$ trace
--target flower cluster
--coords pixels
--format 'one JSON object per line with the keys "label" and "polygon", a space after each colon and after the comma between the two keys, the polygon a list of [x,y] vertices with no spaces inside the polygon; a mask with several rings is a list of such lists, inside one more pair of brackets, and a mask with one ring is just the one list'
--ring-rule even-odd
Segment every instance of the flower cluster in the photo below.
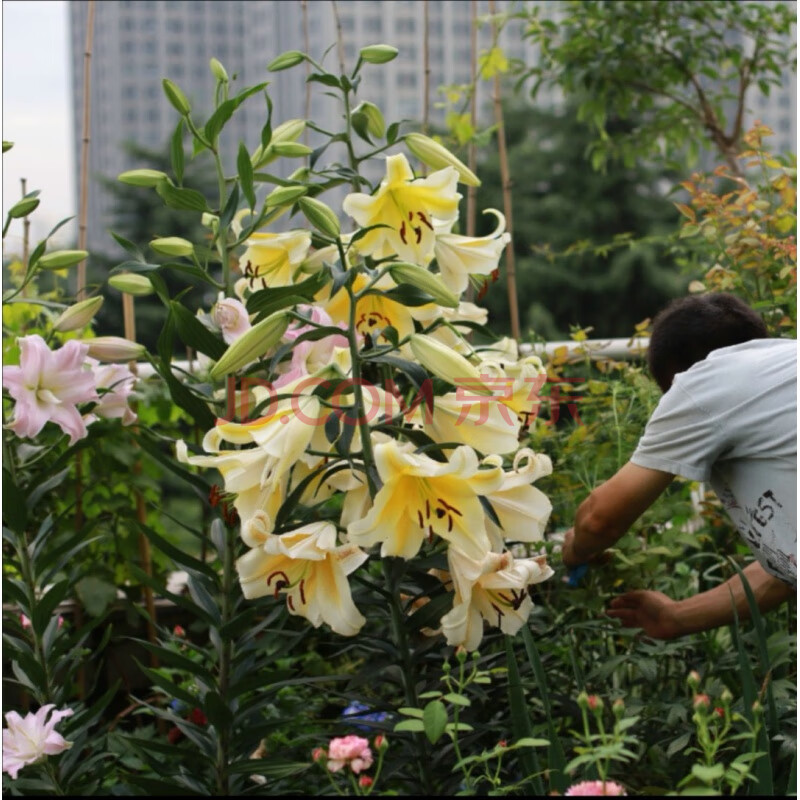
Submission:
{"label": "flower cluster", "polygon": [[[99,418],[121,418],[123,424],[129,425],[137,419],[128,404],[135,377],[128,366],[115,363],[102,363],[92,356],[92,344],[71,340],[53,352],[39,334],[19,338],[20,366],[3,366],[3,383],[16,403],[13,418],[8,427],[19,436],[32,438],[39,434],[48,422],[53,422],[69,435],[71,444],[86,436],[88,426]],[[78,406],[93,403],[91,410],[82,412]],[[103,355],[103,349],[93,351],[99,356]],[[119,355],[124,358],[124,352],[120,349]]]}
{"label": "flower cluster", "polygon": [[[511,545],[540,542],[552,506],[533,482],[552,471],[548,457],[519,447],[520,437],[539,409],[536,393],[547,376],[537,356],[522,357],[511,339],[477,348],[466,337],[472,325],[486,323],[486,311],[459,299],[471,281],[492,274],[509,239],[501,213],[494,234],[476,238],[453,233],[458,217],[460,172],[451,165],[416,179],[404,154],[387,157],[385,178],[373,194],[354,192],[345,198],[343,207],[361,229],[341,236],[320,202],[310,205],[322,228],[330,228],[329,244],[312,252],[309,232],[251,233],[240,261],[242,276],[235,288],[238,299],[221,298],[202,322],[221,334],[230,347],[210,372],[213,377],[245,368],[251,380],[255,365],[269,363],[268,381],[235,394],[240,407],[259,407],[259,419],[222,419],[203,437],[203,454],[191,454],[185,442],[177,442],[178,460],[219,471],[241,522],[241,537],[250,549],[236,564],[245,597],[284,596],[290,612],[344,635],[355,635],[366,622],[351,596],[348,578],[377,547],[381,555],[414,560],[423,548],[445,543],[449,572],[440,575],[453,593],[452,607],[440,621],[447,643],[473,650],[480,644],[485,621],[512,635],[526,621],[533,604],[527,588],[553,575],[543,556],[516,557]],[[436,393],[411,408],[392,379],[379,388],[362,380],[362,366],[421,364],[436,381]],[[275,290],[308,283],[319,280],[314,299],[256,322],[252,317],[260,299]],[[338,492],[344,494],[339,517],[292,526],[287,500],[315,506]],[[413,432],[425,436],[432,446],[419,450]],[[347,424],[360,430],[340,433]],[[336,386],[333,398],[324,387]]]}

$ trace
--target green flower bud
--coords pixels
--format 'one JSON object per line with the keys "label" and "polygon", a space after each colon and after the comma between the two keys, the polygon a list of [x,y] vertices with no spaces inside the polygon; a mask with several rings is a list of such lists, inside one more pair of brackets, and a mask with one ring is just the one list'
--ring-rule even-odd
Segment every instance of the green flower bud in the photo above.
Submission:
{"label": "green flower bud", "polygon": [[444,286],[441,280],[427,269],[410,263],[400,262],[388,266],[392,278],[399,284],[403,283],[415,286],[430,295],[440,305],[451,308],[457,308],[459,304],[459,297]]}
{"label": "green flower bud", "polygon": [[24,197],[12,206],[8,213],[11,218],[21,218],[26,216],[36,209],[40,202],[39,197]]}
{"label": "green flower bud", "polygon": [[188,115],[191,111],[191,107],[185,95],[177,85],[166,78],[162,80],[162,86],[165,94],[168,100],[179,113],[184,116]]}
{"label": "green flower bud", "polygon": [[154,239],[150,243],[150,247],[157,252],[164,255],[180,257],[181,256],[190,256],[194,251],[194,247],[192,243],[180,237],[166,237]]}
{"label": "green flower bud", "polygon": [[37,264],[40,268],[55,270],[73,266],[86,259],[90,254],[84,250],[62,250],[44,254],[38,261]]}
{"label": "green flower bud", "polygon": [[354,113],[362,113],[366,119],[367,132],[377,138],[382,138],[385,134],[385,121],[382,113],[378,107],[372,103],[365,101],[354,109]]}
{"label": "green flower bud", "polygon": [[694,691],[696,691],[701,681],[701,676],[696,670],[692,670],[687,677],[687,685]]}
{"label": "green flower bud", "polygon": [[296,50],[291,50],[283,53],[271,61],[267,67],[267,71],[280,71],[294,66],[302,62],[306,59],[306,54]]}
{"label": "green flower bud", "polygon": [[302,181],[307,180],[310,174],[309,167],[303,166],[297,169],[292,173],[288,176],[287,180],[296,181]]}
{"label": "green flower bud", "polygon": [[3,140],[2,145],[2,153],[4,153],[11,149],[14,145],[14,143],[6,140]]}
{"label": "green flower bud", "polygon": [[136,273],[124,272],[109,277],[108,284],[113,288],[121,292],[135,296],[146,296],[152,294],[154,290],[151,282],[145,275]]}
{"label": "green flower bud", "polygon": [[624,702],[620,697],[614,701],[612,705],[612,709],[614,714],[617,719],[621,719],[624,714],[625,708]]}
{"label": "green flower bud", "polygon": [[360,58],[365,62],[373,64],[380,64],[389,62],[395,59],[399,52],[397,48],[384,44],[377,44],[364,47],[360,51]]}
{"label": "green flower bud", "polygon": [[141,357],[144,353],[146,348],[142,345],[124,338],[113,336],[93,338],[81,341],[88,346],[88,355],[103,362],[121,362],[135,360]]}
{"label": "green flower bud", "polygon": [[209,64],[210,70],[212,74],[218,81],[226,83],[229,82],[229,77],[222,63],[217,58],[211,58]]}
{"label": "green flower bud", "polygon": [[[469,381],[471,390],[481,391],[482,381],[480,371],[464,357],[443,343],[430,336],[422,334],[412,334],[409,340],[412,351],[419,363],[436,376],[452,384],[457,386],[459,382]],[[491,393],[490,389],[483,387],[487,393]]]}
{"label": "green flower bud", "polygon": [[54,329],[59,332],[66,332],[81,329],[88,325],[102,305],[104,301],[103,296],[97,296],[82,301],[73,305],[66,309],[57,319],[54,324]]}
{"label": "green flower bud", "polygon": [[279,156],[288,157],[305,157],[313,152],[312,148],[298,142],[272,142],[272,148],[274,153]]}
{"label": "green flower bud", "polygon": [[282,143],[295,141],[303,132],[306,125],[306,121],[302,119],[292,119],[282,123],[274,129],[270,143],[265,150],[260,144],[251,157],[251,162],[255,169],[262,167],[274,160],[279,156],[274,150],[274,145]]}
{"label": "green flower bud", "polygon": [[135,170],[127,171],[120,174],[117,179],[121,182],[130,185],[146,187],[153,187],[159,184],[162,180],[167,179],[167,175],[163,172],[157,170],[147,169],[137,169]]}
{"label": "green flower bud", "polygon": [[255,325],[232,343],[211,370],[209,374],[212,379],[218,378],[235,372],[263,355],[271,348],[278,343],[289,325],[290,319],[286,311],[282,310],[274,313]]}
{"label": "green flower bud", "polygon": [[293,204],[299,198],[306,194],[308,188],[304,186],[279,186],[271,192],[265,199],[265,205],[269,208]]}
{"label": "green flower bud", "polygon": [[299,205],[301,210],[311,224],[324,234],[334,238],[339,238],[341,231],[340,222],[334,211],[322,202],[313,198],[308,197],[304,197],[299,200]]}
{"label": "green flower bud", "polygon": [[446,148],[431,138],[420,133],[410,133],[405,135],[404,140],[410,152],[426,165],[436,169],[441,169],[449,166],[454,168],[458,173],[460,182],[469,186],[480,186],[481,182],[474,173]]}

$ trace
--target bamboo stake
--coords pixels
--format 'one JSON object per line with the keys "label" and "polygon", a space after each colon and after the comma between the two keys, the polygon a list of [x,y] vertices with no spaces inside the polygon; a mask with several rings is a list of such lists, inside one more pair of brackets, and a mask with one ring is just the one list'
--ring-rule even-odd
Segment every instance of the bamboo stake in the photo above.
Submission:
{"label": "bamboo stake", "polygon": [[[310,48],[308,10],[308,4],[307,0],[301,0],[302,24],[304,44],[304,53],[309,54]],[[304,119],[309,120],[311,113],[311,84],[307,81],[311,73],[311,63],[306,59],[305,64],[306,77],[305,94]],[[309,130],[307,126],[304,129],[304,142],[308,147]],[[310,156],[306,158],[306,163],[309,163]]]}
{"label": "bamboo stake", "polygon": [[[148,616],[147,627],[148,641],[152,644],[157,644],[156,627],[156,612],[153,591],[150,586],[142,586],[142,592]],[[125,337],[132,342],[136,342],[135,308],[133,296],[123,292],[123,310],[124,332]],[[141,567],[148,576],[152,578],[152,558],[149,539],[141,530],[138,535],[138,545]],[[134,488],[136,519],[140,525],[146,525],[147,515],[144,499],[138,488]],[[141,461],[138,457],[133,466],[134,475],[140,475],[142,470]],[[150,653],[150,665],[157,668],[158,660],[154,653]],[[136,375],[136,361],[130,363],[131,370]],[[134,433],[138,432],[138,425],[134,429]]]}
{"label": "bamboo stake", "polygon": [[[30,231],[30,220],[29,215],[23,218],[23,239],[22,263],[27,270],[29,255]],[[27,189],[27,178],[21,178],[21,187],[22,197],[25,196]],[[29,285],[25,285],[22,291],[22,296],[25,297],[29,296]]]}
{"label": "bamboo stake", "polygon": [[[471,0],[470,7],[470,22],[471,26],[470,45],[470,74],[472,78],[472,84],[470,102],[470,121],[471,127],[474,133],[477,123],[477,23],[477,0]],[[476,201],[477,187],[469,186],[467,191],[466,230],[466,236],[474,237],[476,229]],[[476,172],[477,156],[477,149],[473,138],[468,145],[468,168],[474,173]],[[468,299],[472,300],[473,288],[470,284]]]}
{"label": "bamboo stake", "polygon": [[340,67],[340,72],[343,76],[345,73],[344,49],[343,42],[342,28],[337,5],[336,0],[331,0],[331,2],[337,35],[337,50]]}
{"label": "bamboo stake", "polygon": [[[86,42],[84,56],[83,111],[80,188],[79,233],[78,249],[85,250],[87,241],[88,199],[88,166],[90,135],[91,107],[91,61],[93,41],[95,6],[94,0],[89,0]],[[77,266],[77,276],[76,299],[81,299],[81,295],[86,292],[86,261],[84,260]]]}
{"label": "bamboo stake", "polygon": [[[494,114],[497,129],[498,147],[504,203],[504,209],[507,225],[507,230],[512,233],[512,240],[506,245],[506,263],[509,309],[511,328],[511,337],[520,340],[520,327],[513,241],[513,227],[511,185],[505,136],[504,121],[501,99],[500,74],[495,73],[493,88]],[[499,34],[498,23],[494,17],[495,11],[495,0],[489,0],[489,11],[492,16],[493,40],[493,46],[497,46]]]}
{"label": "bamboo stake", "polygon": [[423,5],[423,108],[422,133],[427,135],[429,124],[430,82],[430,75],[431,71],[430,64],[429,31],[429,4],[428,0],[424,0]]}

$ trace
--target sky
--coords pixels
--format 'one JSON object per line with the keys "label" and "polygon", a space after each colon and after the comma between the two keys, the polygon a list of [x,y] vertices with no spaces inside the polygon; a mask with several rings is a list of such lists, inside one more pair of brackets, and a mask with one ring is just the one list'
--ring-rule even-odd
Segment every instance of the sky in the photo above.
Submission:
{"label": "sky", "polygon": [[[3,187],[2,206],[3,221],[7,211],[21,196],[21,178],[27,178],[27,191],[41,189],[40,204],[31,217],[31,237],[35,242],[47,235],[52,227],[62,219],[76,214],[73,171],[72,134],[69,82],[67,2],[48,0],[2,0],[2,131],[4,140],[14,142],[14,148],[2,156]],[[22,224],[17,219],[10,228],[3,245],[4,254],[21,252]],[[57,234],[56,242],[63,246],[76,243],[77,225],[71,222]]]}

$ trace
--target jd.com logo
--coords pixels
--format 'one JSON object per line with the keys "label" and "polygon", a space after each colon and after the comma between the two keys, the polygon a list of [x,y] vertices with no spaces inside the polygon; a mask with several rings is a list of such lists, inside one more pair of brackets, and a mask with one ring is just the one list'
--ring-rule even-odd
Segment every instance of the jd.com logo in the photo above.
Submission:
{"label": "jd.com logo", "polygon": [[[411,400],[404,400],[397,385],[389,378],[380,390],[373,383],[360,379],[345,378],[337,382],[311,376],[293,387],[291,394],[286,393],[269,381],[248,377],[242,377],[238,391],[234,377],[228,377],[226,412],[222,419],[228,422],[238,421],[244,424],[267,423],[280,412],[281,423],[288,424],[292,415],[304,423],[313,426],[324,426],[333,413],[341,424],[357,426],[382,417],[393,419],[399,415],[409,422],[419,407],[423,422],[431,422],[434,398],[431,378],[425,379]],[[461,407],[456,424],[484,425],[489,419],[491,406],[496,403],[499,416],[512,428],[520,423],[516,413],[508,406],[514,398],[516,406],[520,399],[514,396],[514,379],[481,375],[479,380],[471,377],[456,379],[456,405]],[[530,387],[521,417],[524,426],[532,424],[544,402],[549,403],[549,417],[547,425],[554,425],[558,421],[562,404],[566,406],[572,419],[579,425],[583,425],[576,406],[583,398],[562,391],[565,384],[581,383],[583,378],[561,378],[556,382],[548,382],[545,374],[523,379]],[[317,417],[308,414],[308,397],[318,388],[324,391],[333,390]],[[363,416],[354,416],[354,386],[360,384],[366,410]],[[266,389],[269,396],[252,408],[254,416],[250,417],[252,398],[251,389],[257,386]],[[287,402],[292,413],[287,415]]]}

